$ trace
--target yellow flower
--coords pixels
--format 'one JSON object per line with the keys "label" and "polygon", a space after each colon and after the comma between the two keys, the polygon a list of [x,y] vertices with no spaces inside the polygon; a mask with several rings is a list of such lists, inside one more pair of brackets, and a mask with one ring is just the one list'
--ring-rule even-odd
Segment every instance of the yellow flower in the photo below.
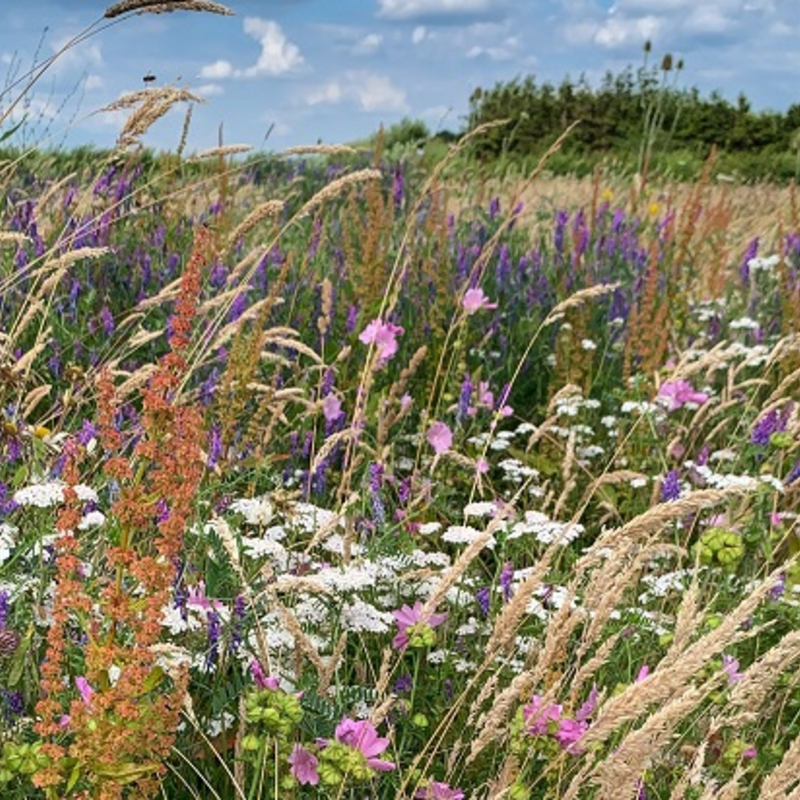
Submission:
{"label": "yellow flower", "polygon": [[613,200],[614,194],[610,188],[606,188],[601,195],[601,200],[605,202],[609,202]]}
{"label": "yellow flower", "polygon": [[659,213],[660,207],[658,203],[652,203],[649,208],[649,211],[650,215],[654,217]]}

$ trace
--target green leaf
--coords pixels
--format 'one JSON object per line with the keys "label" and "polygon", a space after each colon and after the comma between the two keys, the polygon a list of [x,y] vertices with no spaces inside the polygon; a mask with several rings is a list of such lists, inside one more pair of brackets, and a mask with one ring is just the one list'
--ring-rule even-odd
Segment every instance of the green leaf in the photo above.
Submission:
{"label": "green leaf", "polygon": [[6,131],[0,134],[0,143],[4,142],[10,138],[24,125],[27,120],[27,116],[22,118],[19,122]]}

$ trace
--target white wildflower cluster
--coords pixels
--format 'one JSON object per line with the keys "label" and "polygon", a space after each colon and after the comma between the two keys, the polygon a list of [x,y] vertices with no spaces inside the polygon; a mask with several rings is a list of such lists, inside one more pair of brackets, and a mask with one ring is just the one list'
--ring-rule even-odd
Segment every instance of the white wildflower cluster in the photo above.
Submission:
{"label": "white wildflower cluster", "polygon": [[349,603],[345,603],[342,609],[342,623],[345,630],[357,632],[385,633],[389,631],[394,621],[391,613],[382,611],[371,604],[357,599]]}
{"label": "white wildflower cluster", "polygon": [[[450,525],[442,535],[441,540],[455,544],[471,544],[483,536],[484,532],[477,529],[471,526],[463,525]],[[490,535],[483,546],[492,550],[496,543],[494,536]]]}
{"label": "white wildflower cluster", "polygon": [[253,498],[240,498],[231,503],[227,510],[242,515],[245,523],[250,525],[265,526],[269,524],[273,518],[274,514],[274,508],[267,496]]}
{"label": "white wildflower cluster", "polygon": [[16,536],[18,532],[17,528],[6,523],[0,523],[0,564],[9,559],[16,543]]}
{"label": "white wildflower cluster", "polygon": [[[50,481],[30,484],[16,491],[13,496],[14,502],[21,506],[44,508],[52,507],[63,503],[66,484],[61,481]],[[93,489],[83,484],[78,484],[73,487],[79,500],[83,502],[97,502],[99,497]]]}
{"label": "white wildflower cluster", "polygon": [[725,474],[716,472],[706,464],[698,464],[692,460],[687,460],[684,464],[685,468],[693,473],[706,485],[712,488],[721,490],[731,488],[738,488],[750,490],[756,489],[760,483],[768,485],[776,491],[782,493],[785,488],[782,481],[774,475],[767,473],[762,474],[755,477],[751,475]]}
{"label": "white wildflower cluster", "polygon": [[549,545],[555,542],[560,546],[564,546],[580,536],[584,531],[584,527],[577,523],[565,523],[552,520],[546,515],[538,511],[527,510],[523,519],[511,525],[508,534],[507,539],[515,539],[530,535],[541,544]]}
{"label": "white wildflower cluster", "polygon": [[756,256],[747,261],[747,268],[752,272],[760,272],[758,271],[768,272],[772,271],[781,261],[781,257],[777,254],[773,254],[773,255],[765,257]]}

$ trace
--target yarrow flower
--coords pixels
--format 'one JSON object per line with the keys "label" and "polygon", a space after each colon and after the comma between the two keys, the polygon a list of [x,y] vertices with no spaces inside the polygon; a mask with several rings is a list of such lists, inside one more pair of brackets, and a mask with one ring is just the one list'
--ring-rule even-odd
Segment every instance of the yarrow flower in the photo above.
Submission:
{"label": "yarrow flower", "polygon": [[359,340],[365,344],[375,344],[378,355],[378,365],[383,366],[397,353],[398,347],[396,337],[404,333],[404,329],[391,323],[384,323],[379,319],[373,319],[359,336]]}
{"label": "yarrow flower", "polygon": [[657,394],[656,399],[665,405],[668,411],[673,411],[682,407],[687,404],[693,404],[699,406],[708,401],[709,397],[707,393],[695,390],[689,382],[685,380],[679,380],[675,381],[670,381],[662,384]]}
{"label": "yarrow flower", "polygon": [[404,650],[410,645],[414,647],[421,647],[430,646],[436,641],[433,629],[445,621],[448,613],[431,614],[424,617],[423,612],[424,607],[422,601],[416,601],[413,607],[404,604],[399,610],[391,612],[398,626],[398,632],[392,640],[392,646],[397,649]]}

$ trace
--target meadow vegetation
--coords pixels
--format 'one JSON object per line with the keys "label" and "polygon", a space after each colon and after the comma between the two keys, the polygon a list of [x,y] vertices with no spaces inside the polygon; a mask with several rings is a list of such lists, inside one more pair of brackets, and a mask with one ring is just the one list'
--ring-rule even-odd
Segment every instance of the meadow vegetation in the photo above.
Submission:
{"label": "meadow vegetation", "polygon": [[[632,181],[597,170],[589,182],[547,177],[547,164],[572,133],[557,137],[528,176],[489,182],[465,155],[502,125],[487,119],[438,160],[392,158],[379,135],[373,148],[316,147],[242,158],[241,147],[148,156],[138,146],[149,124],[176,104],[194,101],[189,89],[149,87],[118,102],[130,115],[113,154],[17,154],[0,164],[0,793],[7,798],[563,798],[782,798],[796,795],[800,778],[800,570],[798,566],[800,322],[800,213],[794,188],[718,186],[709,163],[690,185]],[[110,8],[105,19],[184,8],[222,14],[218,4],[126,1]]]}

